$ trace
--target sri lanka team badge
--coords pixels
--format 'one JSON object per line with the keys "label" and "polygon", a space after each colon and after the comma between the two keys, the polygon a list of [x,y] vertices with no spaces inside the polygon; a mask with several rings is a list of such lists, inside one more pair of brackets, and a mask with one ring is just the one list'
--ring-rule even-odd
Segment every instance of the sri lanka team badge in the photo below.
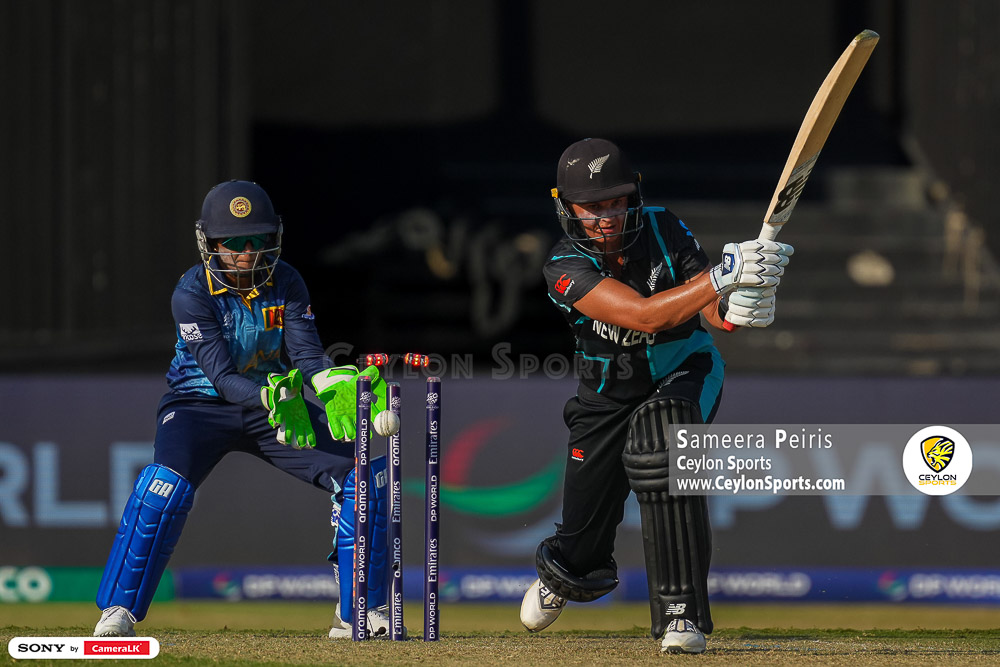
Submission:
{"label": "sri lanka team badge", "polygon": [[238,218],[245,218],[250,214],[252,207],[250,202],[246,197],[238,196],[231,200],[229,207],[232,215]]}

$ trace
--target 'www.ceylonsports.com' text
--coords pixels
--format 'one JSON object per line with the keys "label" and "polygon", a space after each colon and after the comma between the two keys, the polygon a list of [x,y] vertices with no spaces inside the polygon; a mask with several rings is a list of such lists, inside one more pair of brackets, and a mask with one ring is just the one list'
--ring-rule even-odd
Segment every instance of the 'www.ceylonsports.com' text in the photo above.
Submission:
{"label": "'www.ceylonsports.com' text", "polygon": [[742,476],[732,478],[722,475],[712,478],[676,478],[677,489],[681,491],[694,491],[708,493],[728,492],[735,494],[746,492],[768,492],[777,493],[793,491],[841,491],[846,488],[844,479],[836,478],[806,478],[801,476],[793,478],[780,478],[769,476],[758,478]]}

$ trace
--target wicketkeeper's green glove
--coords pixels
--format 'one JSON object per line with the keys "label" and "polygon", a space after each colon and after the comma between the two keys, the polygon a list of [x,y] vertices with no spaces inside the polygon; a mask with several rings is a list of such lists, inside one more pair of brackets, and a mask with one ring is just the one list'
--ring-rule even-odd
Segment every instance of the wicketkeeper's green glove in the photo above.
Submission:
{"label": "wicketkeeper's green glove", "polygon": [[386,408],[386,385],[376,366],[370,366],[360,373],[355,366],[342,366],[328,369],[317,374],[311,379],[318,398],[325,404],[331,436],[336,440],[350,440],[356,437],[356,384],[358,377],[363,375],[371,378],[373,398],[371,405],[372,419]]}
{"label": "wicketkeeper's green glove", "polygon": [[261,388],[261,399],[264,406],[269,412],[268,420],[270,425],[277,428],[277,439],[279,443],[292,446],[298,449],[315,447],[317,441],[301,391],[303,382],[301,372],[294,368],[287,376],[276,373],[269,374],[267,378],[268,384]]}

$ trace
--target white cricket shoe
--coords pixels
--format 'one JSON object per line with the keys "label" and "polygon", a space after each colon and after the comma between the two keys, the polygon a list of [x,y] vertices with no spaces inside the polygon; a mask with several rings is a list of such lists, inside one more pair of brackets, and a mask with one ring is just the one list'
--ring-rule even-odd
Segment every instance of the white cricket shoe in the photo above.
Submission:
{"label": "white cricket shoe", "polygon": [[674,619],[668,625],[661,641],[661,652],[699,654],[704,652],[706,648],[706,641],[705,636],[695,624],[685,619]]}
{"label": "white cricket shoe", "polygon": [[[368,622],[368,630],[371,637],[376,638],[390,638],[390,620],[387,613],[388,605],[367,610]],[[352,624],[341,619],[340,605],[338,601],[332,627],[328,634],[329,638],[338,639],[351,639],[353,635],[353,629]],[[403,638],[407,639],[408,633],[407,628],[403,626]]]}
{"label": "white cricket shoe", "polygon": [[136,620],[129,610],[121,606],[114,606],[103,610],[101,618],[95,628],[93,636],[98,637],[132,637],[136,636],[134,629]]}
{"label": "white cricket shoe", "polygon": [[524,595],[520,610],[520,621],[529,632],[539,632],[553,623],[558,617],[566,604],[566,599],[555,595],[537,579]]}

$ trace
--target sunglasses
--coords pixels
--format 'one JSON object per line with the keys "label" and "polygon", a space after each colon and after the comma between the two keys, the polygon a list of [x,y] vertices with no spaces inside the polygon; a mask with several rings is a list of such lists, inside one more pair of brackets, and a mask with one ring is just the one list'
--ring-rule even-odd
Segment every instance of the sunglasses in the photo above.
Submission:
{"label": "sunglasses", "polygon": [[245,250],[247,244],[249,242],[253,251],[258,251],[262,249],[268,241],[268,235],[264,234],[259,235],[239,236],[229,238],[220,242],[223,246],[232,251],[241,252]]}

